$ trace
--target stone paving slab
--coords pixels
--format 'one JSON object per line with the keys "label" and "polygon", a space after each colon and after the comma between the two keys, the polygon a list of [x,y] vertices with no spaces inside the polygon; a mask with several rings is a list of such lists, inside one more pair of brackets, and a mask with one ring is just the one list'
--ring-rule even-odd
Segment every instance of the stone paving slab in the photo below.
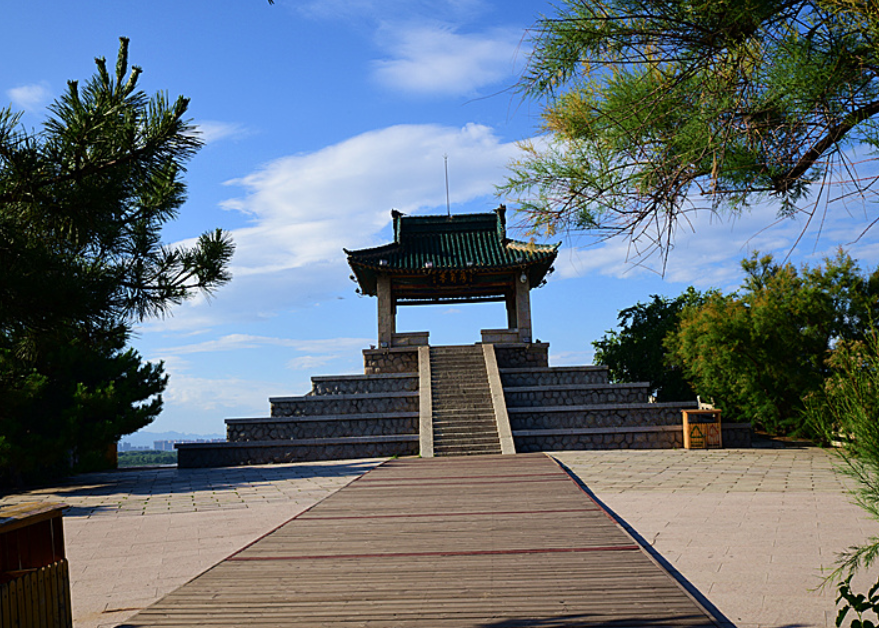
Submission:
{"label": "stone paving slab", "polygon": [[69,561],[74,628],[103,628],[117,625],[243,547],[323,499],[381,462],[381,460],[350,460],[214,469],[186,469],[168,468],[79,475],[57,487],[37,489],[3,497],[0,503],[31,501],[63,502],[70,506],[64,517],[67,556]]}
{"label": "stone paving slab", "polygon": [[[835,626],[835,588],[819,588],[826,570],[833,567],[837,553],[879,534],[879,522],[868,519],[849,497],[850,480],[834,471],[835,458],[822,449],[806,447],[777,449],[556,452],[552,454],[584,482],[592,493],[650,547],[738,628],[806,628]],[[858,576],[853,583],[865,592],[879,577],[879,569]]]}

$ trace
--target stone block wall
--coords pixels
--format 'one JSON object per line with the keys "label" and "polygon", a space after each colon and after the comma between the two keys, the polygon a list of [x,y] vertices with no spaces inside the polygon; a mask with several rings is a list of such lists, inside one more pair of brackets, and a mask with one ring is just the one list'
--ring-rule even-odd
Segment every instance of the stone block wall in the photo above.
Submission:
{"label": "stone block wall", "polygon": [[283,463],[324,460],[337,460],[417,455],[418,451],[418,435],[359,440],[354,438],[338,439],[316,439],[284,442],[270,441],[242,443],[198,443],[177,445],[178,455],[178,468],[194,468]]}
{"label": "stone block wall", "polygon": [[245,442],[256,441],[359,437],[369,436],[418,435],[418,413],[407,413],[361,416],[354,415],[341,417],[304,417],[293,419],[274,420],[268,419],[227,419],[227,441],[232,442]]}
{"label": "stone block wall", "polygon": [[495,352],[499,369],[516,368],[548,368],[548,343],[533,343],[529,344],[521,343],[495,344]]}
{"label": "stone block wall", "polygon": [[306,395],[311,396],[367,394],[402,392],[417,392],[419,382],[417,373],[393,373],[387,374],[317,377],[312,377],[312,390]]}
{"label": "stone block wall", "polygon": [[368,375],[388,373],[418,373],[418,347],[407,347],[405,348],[375,349],[363,349],[364,363],[364,373]]}
{"label": "stone block wall", "polygon": [[506,388],[505,397],[508,409],[527,407],[599,405],[604,404],[635,404],[645,402],[649,391],[647,386],[642,384],[600,385],[588,384],[590,385],[553,385],[518,387]]}
{"label": "stone block wall", "polygon": [[607,384],[608,380],[607,366],[583,366],[581,367],[513,368],[501,369],[500,374],[504,387],[537,386],[578,385]]}
{"label": "stone block wall", "polygon": [[[642,449],[683,448],[683,426],[673,426],[637,428],[550,430],[522,431],[514,435],[518,453],[544,451],[623,449]],[[751,448],[751,424],[731,424],[722,428],[723,448]]]}
{"label": "stone block wall", "polygon": [[642,403],[625,406],[612,404],[572,407],[508,408],[511,426],[514,432],[521,430],[599,428],[640,428],[656,426],[681,426],[682,431],[681,404],[654,404]]}
{"label": "stone block wall", "polygon": [[683,448],[683,428],[676,430],[628,431],[564,433],[549,431],[544,434],[534,433],[514,435],[518,452],[554,451],[573,450],[638,449]]}
{"label": "stone block wall", "polygon": [[360,414],[411,412],[418,412],[418,392],[403,392],[401,393],[367,394],[285,397],[270,398],[272,418],[303,416]]}

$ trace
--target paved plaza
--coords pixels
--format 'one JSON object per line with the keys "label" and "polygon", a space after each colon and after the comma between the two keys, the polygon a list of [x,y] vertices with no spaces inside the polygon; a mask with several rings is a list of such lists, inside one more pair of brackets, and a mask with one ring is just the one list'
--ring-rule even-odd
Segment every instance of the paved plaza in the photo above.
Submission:
{"label": "paved plaza", "polygon": [[[847,480],[833,471],[833,457],[811,446],[780,449],[693,451],[679,450],[563,452],[554,455],[668,568],[682,577],[691,591],[739,628],[787,628],[835,625],[834,589],[819,590],[821,570],[832,566],[836,553],[879,533],[879,523],[868,520],[849,500]],[[63,486],[8,495],[1,502],[60,501],[70,505],[65,517],[67,552],[70,561],[75,628],[114,626],[226,557],[305,510],[382,461],[356,460],[203,470],[153,469],[78,476]],[[879,574],[863,574],[857,582],[864,590]]]}

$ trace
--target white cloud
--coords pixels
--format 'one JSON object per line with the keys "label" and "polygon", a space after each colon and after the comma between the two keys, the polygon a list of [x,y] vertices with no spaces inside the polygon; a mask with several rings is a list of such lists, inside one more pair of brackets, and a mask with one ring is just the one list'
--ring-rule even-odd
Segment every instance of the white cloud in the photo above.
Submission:
{"label": "white cloud", "polygon": [[284,270],[314,263],[330,263],[343,260],[342,247],[355,248],[377,244],[375,236],[389,222],[391,207],[409,214],[425,208],[442,206],[445,202],[443,155],[449,156],[452,202],[461,203],[492,194],[516,148],[513,144],[502,144],[489,127],[471,124],[460,129],[433,125],[400,125],[366,133],[313,153],[276,159],[256,173],[228,183],[248,189],[248,196],[227,201],[223,206],[253,216],[255,226],[234,231],[237,248],[233,271],[239,276]]}
{"label": "white cloud", "polygon": [[312,369],[324,366],[332,361],[331,357],[326,355],[322,356],[306,355],[305,356],[301,356],[288,361],[287,368],[294,370],[300,370],[309,371]]}
{"label": "white cloud", "polygon": [[370,339],[360,338],[296,339],[261,336],[245,334],[229,334],[218,338],[198,343],[173,346],[158,350],[159,353],[176,356],[189,354],[252,349],[258,349],[271,346],[292,348],[298,351],[318,353],[329,355],[354,351],[361,349],[368,344]]}
{"label": "white cloud", "polygon": [[251,132],[241,124],[207,120],[203,120],[195,124],[199,139],[206,144],[210,144],[224,139],[235,138],[239,138],[247,135]]}
{"label": "white cloud", "polygon": [[38,83],[20,86],[7,90],[6,94],[14,108],[21,109],[31,113],[43,108],[51,99],[52,96],[50,88],[47,82],[43,81]]}
{"label": "white cloud", "polygon": [[373,62],[373,73],[378,82],[390,88],[414,94],[440,95],[474,94],[482,87],[502,81],[514,83],[517,75],[517,63],[522,63],[527,55],[520,50],[522,36],[521,29],[496,29],[486,32],[463,34],[446,25],[419,25],[412,27],[386,27],[379,32],[382,43],[391,57]]}
{"label": "white cloud", "polygon": [[143,327],[150,331],[177,331],[207,327],[215,323],[269,318],[286,309],[305,306],[341,294],[354,296],[343,248],[354,249],[382,244],[387,237],[379,233],[389,225],[392,207],[409,214],[445,207],[444,155],[448,155],[452,206],[470,203],[466,211],[487,211],[495,208],[494,187],[503,178],[506,166],[517,150],[514,144],[501,142],[489,127],[470,123],[462,128],[433,125],[401,125],[368,132],[313,153],[284,157],[269,163],[255,173],[227,183],[244,188],[247,194],[224,203],[225,208],[249,215],[252,226],[231,231],[237,248],[232,263],[233,282],[219,290],[213,302],[199,298],[175,308],[172,318],[149,322]]}

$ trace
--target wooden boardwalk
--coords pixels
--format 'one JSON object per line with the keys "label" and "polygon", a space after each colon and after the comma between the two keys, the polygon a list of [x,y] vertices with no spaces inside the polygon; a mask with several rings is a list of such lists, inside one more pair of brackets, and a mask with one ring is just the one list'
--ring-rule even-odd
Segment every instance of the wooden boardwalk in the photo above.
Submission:
{"label": "wooden boardwalk", "polygon": [[394,460],[385,463],[136,615],[122,626],[425,627],[511,627],[640,626],[715,627],[712,618],[613,521],[552,459],[542,454]]}

